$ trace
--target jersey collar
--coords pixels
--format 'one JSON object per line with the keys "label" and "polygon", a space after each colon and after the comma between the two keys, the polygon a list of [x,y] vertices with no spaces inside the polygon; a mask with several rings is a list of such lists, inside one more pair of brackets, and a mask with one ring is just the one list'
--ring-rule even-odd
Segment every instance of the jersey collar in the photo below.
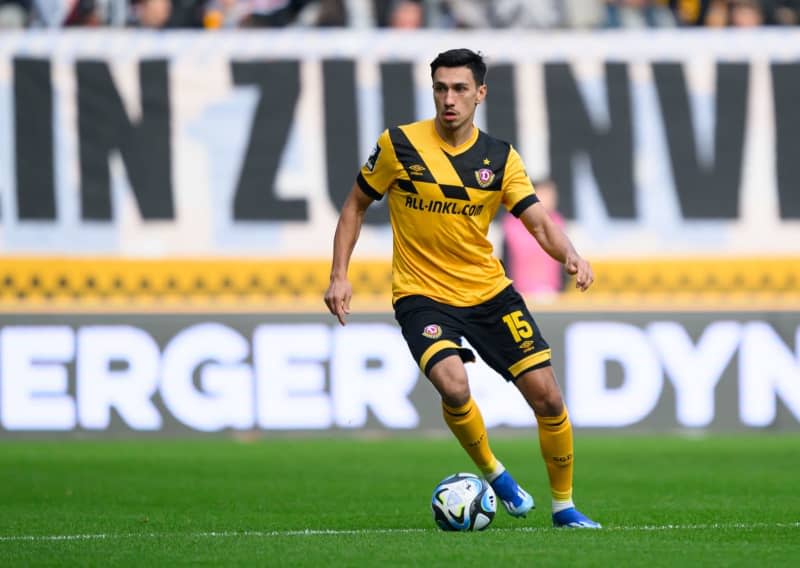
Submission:
{"label": "jersey collar", "polygon": [[471,134],[470,138],[463,143],[457,146],[452,146],[441,138],[436,130],[435,123],[435,119],[430,120],[430,127],[436,140],[437,140],[442,148],[450,155],[457,155],[462,153],[469,149],[476,141],[479,135],[479,129],[473,124],[472,134]]}

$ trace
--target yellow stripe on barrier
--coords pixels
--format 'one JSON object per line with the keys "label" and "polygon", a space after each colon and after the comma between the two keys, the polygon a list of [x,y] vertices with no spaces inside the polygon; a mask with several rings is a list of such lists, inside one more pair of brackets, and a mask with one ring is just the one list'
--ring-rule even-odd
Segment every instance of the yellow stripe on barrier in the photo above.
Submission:
{"label": "yellow stripe on barrier", "polygon": [[[116,257],[5,257],[0,265],[0,311],[91,310],[219,310],[324,311],[322,298],[329,282],[330,261],[326,259],[191,258],[147,259],[123,259]],[[751,309],[761,306],[793,309],[800,306],[800,257],[759,259],[752,258],[634,259],[604,259],[593,261],[596,281],[589,293],[580,294],[569,280],[563,293],[545,298],[533,296],[527,298],[537,311],[556,309],[644,309],[655,306],[678,306]],[[349,274],[354,293],[353,305],[368,305],[370,310],[391,311],[391,262],[387,260],[353,260]]]}
{"label": "yellow stripe on barrier", "polygon": [[[5,258],[0,265],[0,303],[30,304],[76,302],[107,304],[131,304],[217,302],[232,304],[279,300],[289,302],[313,298],[320,302],[329,282],[330,260],[193,259],[148,260],[108,258],[44,258],[30,257],[26,258]],[[391,290],[391,263],[383,261],[356,261],[350,267],[350,276],[355,295],[389,301]]]}
{"label": "yellow stripe on barrier", "polygon": [[[595,282],[593,291],[605,294],[661,294],[665,293],[722,295],[740,293],[754,293],[792,294],[800,292],[800,257],[770,258],[713,258],[699,258],[602,260],[594,261]],[[568,288],[568,293],[574,289]]]}

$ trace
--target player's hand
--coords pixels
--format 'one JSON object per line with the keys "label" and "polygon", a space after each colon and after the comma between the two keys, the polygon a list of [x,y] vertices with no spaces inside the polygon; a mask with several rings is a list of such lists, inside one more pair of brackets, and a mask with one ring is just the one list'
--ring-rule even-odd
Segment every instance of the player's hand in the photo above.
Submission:
{"label": "player's hand", "polygon": [[567,273],[576,277],[576,288],[577,288],[584,292],[590,287],[594,280],[593,271],[590,263],[575,253],[574,255],[568,255],[565,265]]}
{"label": "player's hand", "polygon": [[332,279],[324,297],[325,303],[331,313],[337,316],[339,322],[343,327],[346,323],[345,318],[350,312],[350,302],[352,295],[352,287],[349,281],[345,278]]}

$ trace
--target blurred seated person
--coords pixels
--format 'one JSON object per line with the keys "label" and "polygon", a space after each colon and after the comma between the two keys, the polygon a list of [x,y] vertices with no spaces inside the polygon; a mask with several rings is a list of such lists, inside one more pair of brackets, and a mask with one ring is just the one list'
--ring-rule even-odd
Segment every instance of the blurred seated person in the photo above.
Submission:
{"label": "blurred seated person", "polygon": [[668,0],[679,25],[705,25],[715,27],[752,27],[756,25],[788,25],[792,26],[800,24],[800,0],[770,0],[737,2],[728,0]]}
{"label": "blurred seated person", "polygon": [[766,2],[765,11],[766,22],[771,25],[788,26],[795,26],[800,25],[800,0],[773,0]]}
{"label": "blurred seated person", "polygon": [[731,2],[730,15],[730,25],[734,27],[755,27],[764,25],[764,15],[763,8],[759,0],[734,0]]}
{"label": "blurred seated person", "polygon": [[[505,248],[505,264],[508,275],[512,280],[517,291],[524,295],[546,296],[560,292],[564,285],[564,269],[562,265],[547,254],[537,243],[520,219],[508,213],[503,216],[502,225]],[[534,183],[534,188],[539,201],[559,228],[564,228],[565,220],[557,210],[558,198],[557,187],[554,180],[546,178]]]}
{"label": "blurred seated person", "polygon": [[563,24],[561,11],[565,0],[439,0],[439,9],[444,13],[440,18],[442,27],[452,27],[461,29],[506,28],[545,29],[557,27]]}
{"label": "blurred seated person", "polygon": [[[350,24],[349,19],[350,16],[346,0],[317,0],[317,5],[310,8],[306,8],[300,14],[297,19],[301,25],[308,23],[305,21],[310,19],[313,24],[320,28],[331,27],[346,27]],[[313,14],[310,18],[305,13]]]}
{"label": "blurred seated person", "polygon": [[203,20],[206,8],[206,0],[171,0],[172,7],[170,16],[165,26],[169,28],[202,28],[204,24]]}
{"label": "blurred seated person", "polygon": [[669,0],[668,4],[672,12],[676,22],[680,26],[700,26],[704,25],[707,11],[712,0]]}
{"label": "blurred seated person", "polygon": [[98,3],[94,0],[78,0],[73,3],[71,8],[66,17],[63,24],[64,27],[95,27],[105,25],[101,19],[98,8]]}
{"label": "blurred seated person", "polygon": [[248,6],[247,12],[240,24],[243,27],[285,27],[294,23],[299,15],[306,6],[315,0],[252,0],[244,3]]}
{"label": "blurred seated person", "polygon": [[757,0],[712,0],[709,6],[705,22],[707,27],[734,27],[741,28],[762,26],[764,23],[764,14],[762,4]]}
{"label": "blurred seated person", "polygon": [[173,8],[171,0],[133,0],[131,5],[132,11],[132,19],[128,24],[134,27],[157,29],[161,29],[166,27],[171,17]]}
{"label": "blurred seated person", "polygon": [[751,27],[763,25],[794,26],[800,24],[800,0],[747,0],[732,0],[728,2],[729,20],[728,25],[735,27]]}
{"label": "blurred seated person", "polygon": [[390,27],[396,29],[418,29],[424,27],[424,7],[421,2],[412,0],[400,0],[394,3],[390,9],[389,22]]}
{"label": "blurred seated person", "polygon": [[0,29],[6,29],[23,28],[27,26],[31,7],[29,0],[0,0]]}
{"label": "blurred seated person", "polygon": [[269,28],[297,26],[341,27],[347,25],[347,12],[344,0],[207,0],[204,8],[203,23],[205,28],[210,29],[244,27],[242,28]]}
{"label": "blurred seated person", "polygon": [[29,15],[29,25],[33,28],[61,28],[71,12],[73,7],[72,2],[65,0],[32,0]]}
{"label": "blurred seated person", "polygon": [[233,28],[239,27],[241,23],[249,13],[249,3],[238,0],[212,0],[206,5],[203,17],[203,24],[206,29]]}
{"label": "blurred seated person", "polygon": [[667,0],[606,0],[606,27],[614,28],[671,27],[677,23]]}

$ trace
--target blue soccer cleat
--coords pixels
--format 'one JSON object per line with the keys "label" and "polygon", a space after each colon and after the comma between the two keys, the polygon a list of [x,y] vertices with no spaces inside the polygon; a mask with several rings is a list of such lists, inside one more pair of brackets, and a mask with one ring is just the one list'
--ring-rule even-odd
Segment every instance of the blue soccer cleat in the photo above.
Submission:
{"label": "blue soccer cleat", "polygon": [[520,487],[507,470],[490,483],[497,496],[503,504],[509,514],[515,517],[525,517],[528,512],[535,507],[534,501],[533,497]]}
{"label": "blue soccer cleat", "polygon": [[559,528],[578,528],[599,529],[603,527],[600,524],[590,519],[573,507],[552,514],[553,526]]}

